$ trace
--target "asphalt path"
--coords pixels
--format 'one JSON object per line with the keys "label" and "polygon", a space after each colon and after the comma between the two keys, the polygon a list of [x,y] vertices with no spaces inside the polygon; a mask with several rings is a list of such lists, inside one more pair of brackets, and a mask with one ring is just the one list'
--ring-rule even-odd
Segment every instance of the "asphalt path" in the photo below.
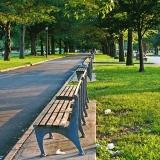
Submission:
{"label": "asphalt path", "polygon": [[147,62],[155,63],[153,64],[155,65],[160,65],[160,56],[147,56]]}
{"label": "asphalt path", "polygon": [[81,54],[79,55],[70,56],[60,59],[58,59],[45,62],[44,63],[28,67],[18,69],[6,72],[0,73],[0,156],[5,156],[11,149],[18,140],[32,123],[47,104],[59,90],[68,79],[89,54]]}

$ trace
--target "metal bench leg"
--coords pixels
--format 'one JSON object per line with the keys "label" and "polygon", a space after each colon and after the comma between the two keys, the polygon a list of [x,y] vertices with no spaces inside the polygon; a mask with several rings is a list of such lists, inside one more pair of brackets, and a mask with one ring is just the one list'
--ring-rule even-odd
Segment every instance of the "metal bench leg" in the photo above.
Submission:
{"label": "metal bench leg", "polygon": [[[87,75],[85,78],[85,85],[84,83],[85,87],[84,85],[84,91],[85,99],[86,103],[89,103],[89,100],[87,92]],[[88,109],[89,108],[87,104],[86,108]]]}
{"label": "metal bench leg", "polygon": [[[86,125],[86,122],[84,116],[81,116],[81,120],[83,121],[83,125]],[[83,115],[83,110],[82,113]]]}
{"label": "metal bench leg", "polygon": [[53,136],[51,132],[49,132],[49,139],[53,139]]}
{"label": "metal bench leg", "polygon": [[85,103],[86,109],[89,109],[89,107],[87,103],[87,100]]}
{"label": "metal bench leg", "polygon": [[80,94],[79,105],[79,113],[81,118],[83,122],[83,125],[87,124],[86,123],[83,112],[85,113],[85,117],[86,116],[86,112],[84,106],[85,108],[84,104],[83,100],[84,102],[83,96],[83,92],[81,87],[80,93],[78,94]]}
{"label": "metal bench leg", "polygon": [[[81,138],[85,138],[85,134],[82,126],[81,119],[80,117],[79,120],[79,125],[78,123],[79,127],[79,131],[80,131],[82,135]],[[86,125],[86,123],[84,124],[83,122],[83,125]]]}
{"label": "metal bench leg", "polygon": [[78,133],[79,129],[81,130],[82,132],[82,136],[84,132],[83,131],[83,130],[80,129],[83,129],[79,127],[82,127],[81,123],[79,123],[81,120],[81,110],[79,104],[78,97],[75,96],[74,106],[72,111],[72,115],[71,117],[69,126],[66,128],[67,130],[65,133],[67,138],[71,140],[75,145],[79,151],[79,155],[84,155],[84,152],[81,146]]}
{"label": "metal bench leg", "polygon": [[79,151],[79,155],[84,155],[85,154],[81,146],[80,141],[75,140],[77,141],[74,140],[77,139],[78,138],[79,140],[78,134],[77,137],[76,139],[76,134],[75,136],[72,136],[71,140],[75,145]]}
{"label": "metal bench leg", "polygon": [[88,117],[88,114],[86,110],[86,106],[84,104],[83,107],[83,112],[85,113],[85,117]]}
{"label": "metal bench leg", "polygon": [[[70,128],[67,128],[71,131],[70,132],[67,132],[69,133],[65,136],[72,141],[75,145],[79,151],[79,155],[84,155],[85,154],[81,146],[78,133],[78,129],[77,131],[78,127],[76,130],[75,126],[72,126],[71,124]],[[74,131],[73,128],[71,127],[74,127]]]}
{"label": "metal bench leg", "polygon": [[44,157],[46,156],[43,146],[43,139],[44,135],[45,135],[41,129],[37,128],[35,128],[35,131],[36,137],[40,151],[41,151],[41,155],[39,156]]}
{"label": "metal bench leg", "polygon": [[82,103],[83,111],[85,115],[85,117],[88,117],[88,114],[86,110],[86,108],[87,110],[86,105],[85,93],[84,90],[85,92],[84,88],[84,84],[83,83],[82,93],[81,97],[82,95]]}

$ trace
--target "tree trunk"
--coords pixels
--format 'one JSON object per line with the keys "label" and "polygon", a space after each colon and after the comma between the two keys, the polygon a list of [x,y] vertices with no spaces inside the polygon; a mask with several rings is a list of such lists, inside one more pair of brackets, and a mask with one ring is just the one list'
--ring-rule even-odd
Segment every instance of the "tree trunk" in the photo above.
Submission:
{"label": "tree trunk", "polygon": [[114,40],[110,45],[111,48],[110,49],[111,53],[110,51],[111,54],[110,55],[111,57],[115,57],[116,53],[116,44]]}
{"label": "tree trunk", "polygon": [[48,55],[50,55],[50,38],[48,38]]}
{"label": "tree trunk", "polygon": [[124,62],[125,61],[124,54],[124,39],[123,34],[120,34],[119,39],[119,62]]}
{"label": "tree trunk", "polygon": [[155,53],[153,54],[158,55],[158,46],[155,46]]}
{"label": "tree trunk", "polygon": [[44,44],[43,40],[44,40],[42,35],[41,34],[40,39],[41,51],[41,56],[44,56]]}
{"label": "tree trunk", "polygon": [[8,21],[5,27],[5,45],[4,43],[5,47],[4,45],[4,52],[5,50],[4,55],[4,61],[10,61],[11,46],[10,31],[11,29],[10,22]]}
{"label": "tree trunk", "polygon": [[126,65],[134,65],[133,60],[133,49],[132,40],[133,42],[132,33],[132,29],[128,29],[128,43],[127,52],[127,56]]}
{"label": "tree trunk", "polygon": [[106,54],[106,47],[103,43],[102,45],[102,53],[105,54]]}
{"label": "tree trunk", "polygon": [[62,49],[62,45],[61,47],[62,43],[61,45],[62,41],[60,37],[59,40],[59,54],[62,54],[61,49]]}
{"label": "tree trunk", "polygon": [[146,56],[147,50],[147,46],[145,42],[142,42],[143,50],[143,52]]}
{"label": "tree trunk", "polygon": [[69,43],[69,51],[70,53],[75,52],[75,47],[73,43]]}
{"label": "tree trunk", "polygon": [[107,55],[111,55],[111,50],[110,45],[111,44],[107,43],[106,53]]}
{"label": "tree trunk", "polygon": [[101,41],[102,47],[102,53],[105,54],[109,55],[109,49],[108,45],[107,38],[105,38]]}
{"label": "tree trunk", "polygon": [[55,49],[54,36],[52,36],[51,39],[51,54],[55,54]]}
{"label": "tree trunk", "polygon": [[37,35],[35,33],[31,33],[30,35],[31,43],[31,55],[35,55],[36,57],[37,53],[36,48],[36,43]]}
{"label": "tree trunk", "polygon": [[140,31],[138,31],[138,36],[139,50],[140,64],[139,72],[144,72],[144,66],[143,57],[142,44],[142,36]]}
{"label": "tree trunk", "polygon": [[111,56],[112,56],[112,44],[110,42],[108,46],[108,52],[109,50],[108,55]]}
{"label": "tree trunk", "polygon": [[26,25],[22,24],[20,26],[20,52],[19,57],[20,59],[24,59],[25,57],[24,53],[25,39],[25,26]]}
{"label": "tree trunk", "polygon": [[65,39],[64,44],[64,53],[67,54],[68,52],[68,44],[66,43],[68,43]]}

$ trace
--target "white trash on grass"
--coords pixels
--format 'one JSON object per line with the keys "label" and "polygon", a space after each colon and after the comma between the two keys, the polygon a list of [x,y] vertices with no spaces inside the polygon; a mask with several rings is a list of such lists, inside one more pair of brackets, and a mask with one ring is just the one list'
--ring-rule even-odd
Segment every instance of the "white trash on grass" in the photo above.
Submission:
{"label": "white trash on grass", "polygon": [[61,154],[65,154],[65,152],[61,152],[59,148],[56,152],[56,154],[59,154],[57,155]]}
{"label": "white trash on grass", "polygon": [[100,145],[96,143],[95,146],[96,148]]}
{"label": "white trash on grass", "polygon": [[107,146],[109,150],[112,150],[114,148],[114,144],[113,143],[109,143]]}
{"label": "white trash on grass", "polygon": [[120,154],[120,151],[119,150],[115,151],[110,150],[110,154],[113,156]]}
{"label": "white trash on grass", "polygon": [[111,109],[107,109],[106,111],[105,109],[105,114],[107,114],[111,113]]}
{"label": "white trash on grass", "polygon": [[115,151],[111,150],[115,148],[113,147],[115,147],[113,143],[109,143],[107,146],[109,151],[112,156],[114,156],[120,154],[120,151],[119,150]]}

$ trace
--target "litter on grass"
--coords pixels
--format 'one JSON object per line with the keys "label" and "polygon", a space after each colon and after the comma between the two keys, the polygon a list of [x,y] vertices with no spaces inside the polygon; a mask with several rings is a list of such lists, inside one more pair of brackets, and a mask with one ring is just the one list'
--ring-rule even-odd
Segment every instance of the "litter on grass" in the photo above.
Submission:
{"label": "litter on grass", "polygon": [[119,150],[115,151],[110,150],[111,155],[114,156],[120,154],[120,151]]}
{"label": "litter on grass", "polygon": [[61,152],[59,148],[56,152],[56,154],[59,154],[57,155],[61,154],[65,154],[65,152]]}
{"label": "litter on grass", "polygon": [[112,150],[114,148],[114,144],[113,143],[109,143],[107,146],[109,150]]}
{"label": "litter on grass", "polygon": [[111,109],[107,109],[106,111],[105,109],[105,114],[107,114],[111,113]]}
{"label": "litter on grass", "polygon": [[100,145],[96,143],[95,146],[96,148]]}

